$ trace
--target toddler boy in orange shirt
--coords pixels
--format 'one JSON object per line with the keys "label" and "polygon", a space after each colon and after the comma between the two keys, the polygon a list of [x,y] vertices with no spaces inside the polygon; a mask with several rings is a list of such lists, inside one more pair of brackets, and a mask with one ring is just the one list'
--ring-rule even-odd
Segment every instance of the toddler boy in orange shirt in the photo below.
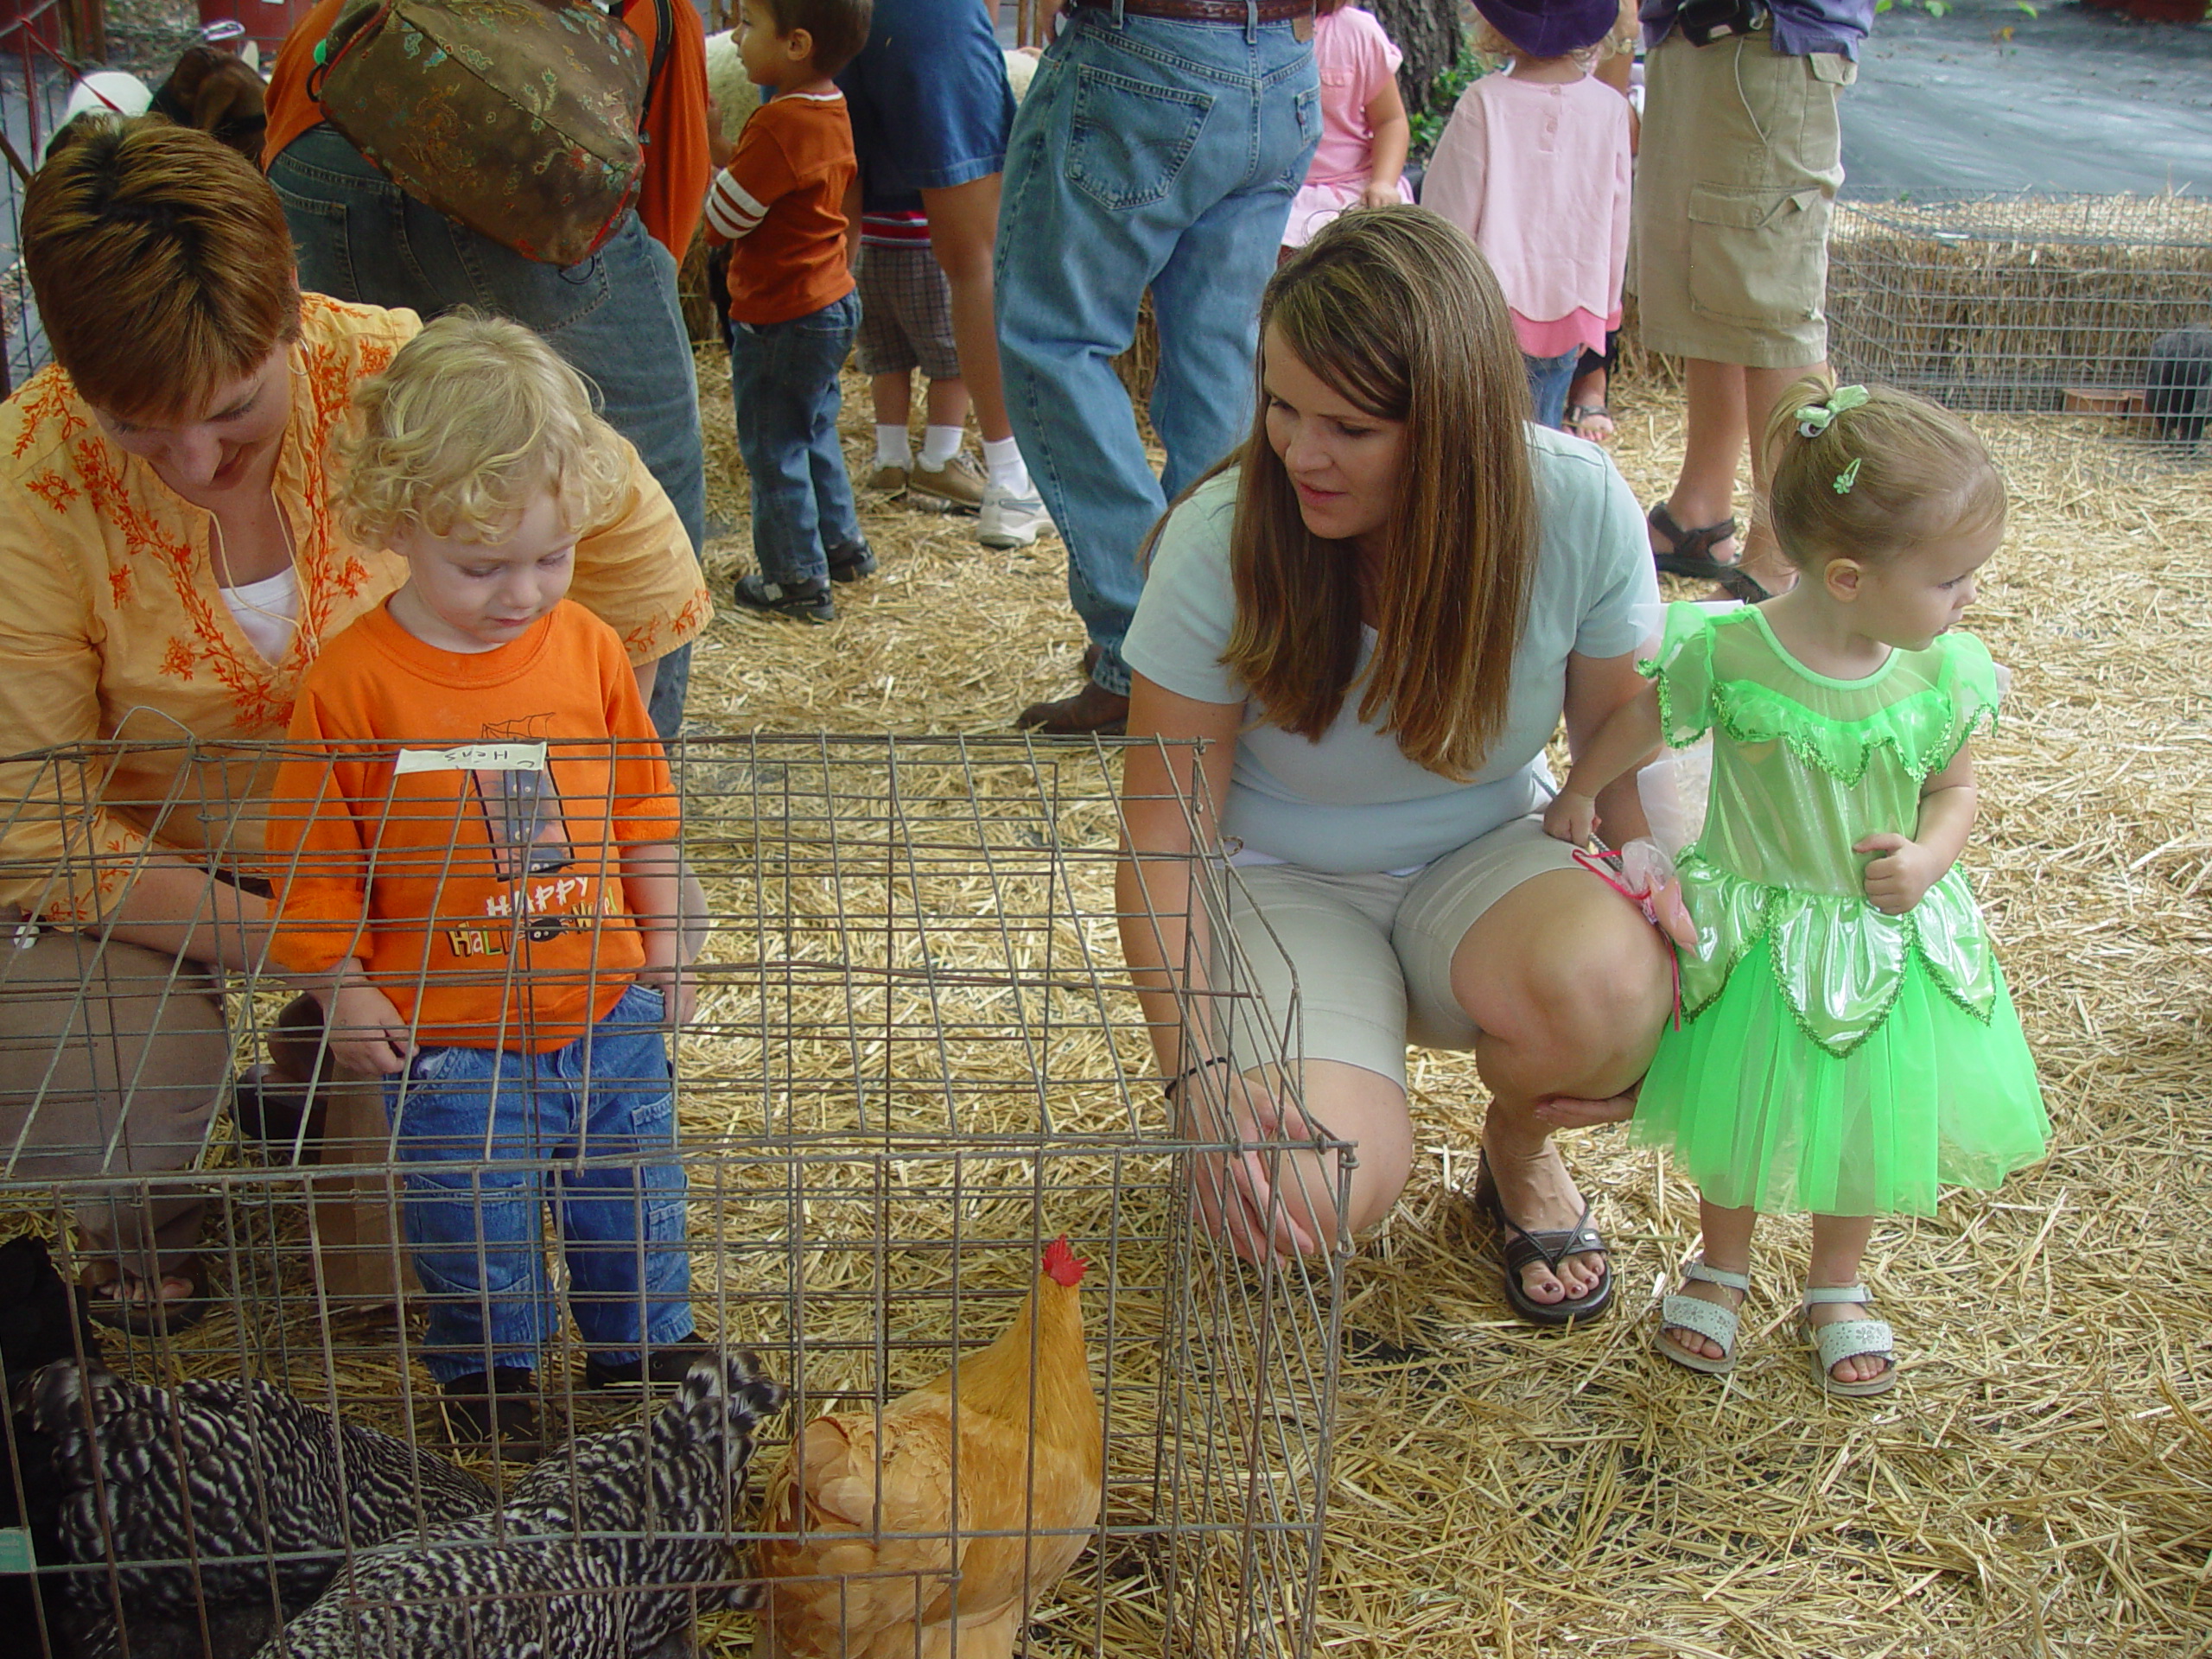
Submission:
{"label": "toddler boy in orange shirt", "polygon": [[541,1450],[534,1402],[538,1355],[560,1325],[542,1247],[543,1205],[554,1205],[593,1387],[672,1381],[696,1355],[667,1031],[690,1014],[677,928],[679,810],[666,763],[619,637],[566,595],[576,531],[627,485],[627,447],[594,412],[582,380],[535,335],[514,323],[454,314],[431,323],[356,394],[352,424],[334,446],[338,513],[360,543],[389,546],[410,562],[408,584],[329,642],[302,677],[267,832],[279,896],[273,952],[324,1006],[334,1054],[350,1069],[385,1076],[398,1158],[407,1167],[404,1224],[430,1313],[424,1361],[441,1385],[454,1438],[524,1459]]}
{"label": "toddler boy in orange shirt", "polygon": [[739,448],[750,476],[755,571],[738,579],[734,597],[757,613],[821,624],[835,618],[830,583],[855,581],[874,572],[877,563],[861,531],[836,423],[841,403],[838,376],[860,321],[843,202],[858,170],[846,101],[831,78],[857,54],[868,37],[873,0],[743,0],[738,45],[747,75],[772,95],[749,117],[728,168],[715,177],[705,207],[707,239],[734,244],[729,267],[732,381]]}

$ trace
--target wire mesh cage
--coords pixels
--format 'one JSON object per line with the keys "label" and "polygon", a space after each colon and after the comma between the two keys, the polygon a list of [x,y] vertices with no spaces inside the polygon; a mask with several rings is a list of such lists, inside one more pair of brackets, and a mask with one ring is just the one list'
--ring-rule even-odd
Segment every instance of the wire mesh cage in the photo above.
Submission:
{"label": "wire mesh cage", "polygon": [[[1252,989],[1259,965],[1221,925],[1236,877],[1214,858],[1183,860],[1190,899],[1173,931],[1208,955],[1168,1016],[1211,1055],[1171,1129],[1147,1023],[1117,938],[1114,876],[1123,829],[1112,748],[1024,740],[689,739],[670,751],[694,889],[697,1014],[673,1041],[674,1147],[550,1128],[520,1144],[472,1128],[427,1167],[406,1132],[411,1101],[437,1098],[447,1050],[422,1049],[388,1085],[339,1071],[274,969],[211,979],[169,954],[29,918],[0,956],[0,1341],[16,1389],[0,1570],[34,1652],[507,1654],[558,1641],[571,1656],[690,1650],[761,1653],[1303,1656],[1310,1652],[1335,1389],[1342,1240],[1312,1259],[1243,1262],[1192,1217],[1190,1172],[1233,1156],[1349,1173],[1352,1152],[1312,1122],[1271,1133],[1230,1110],[1233,1079],[1263,1076],[1296,1116],[1296,1015],[1270,1018]],[[248,845],[273,766],[305,751],[178,742],[17,756],[14,820],[71,826],[135,778],[141,820],[190,845]],[[93,1329],[45,1261],[84,1281],[111,1260],[152,1279],[175,1264],[198,1226],[207,1316],[149,1336]],[[473,1444],[453,1426],[454,1349],[437,1322],[458,1301],[477,1314],[475,1421],[506,1433],[501,1379],[518,1368],[545,1447]],[[71,834],[35,915],[127,876],[145,857]],[[677,1369],[604,1354],[591,1306],[624,1299]],[[514,1053],[526,1116],[550,1122],[560,1064]],[[518,958],[535,922],[524,894],[560,873],[524,856],[504,934]],[[832,1608],[828,1626],[747,1611],[772,1561],[785,1605]],[[678,1173],[683,1205],[673,1242],[646,1218]],[[437,1248],[476,1256],[473,1288],[429,1266]],[[1089,1263],[1077,1290],[1060,1290],[1059,1235]],[[314,1085],[287,1096],[264,1075],[271,1052]],[[242,860],[208,880],[216,894],[256,889]]]}
{"label": "wire mesh cage", "polygon": [[2212,412],[2212,334],[2197,346],[2169,339],[2212,323],[2212,201],[2172,195],[1980,196],[1838,204],[1829,247],[1828,299],[1830,359],[1844,378],[1899,385],[1960,409],[2101,414],[2142,421],[2160,437],[2196,437],[2202,421],[2184,434],[2169,429],[2174,421]]}

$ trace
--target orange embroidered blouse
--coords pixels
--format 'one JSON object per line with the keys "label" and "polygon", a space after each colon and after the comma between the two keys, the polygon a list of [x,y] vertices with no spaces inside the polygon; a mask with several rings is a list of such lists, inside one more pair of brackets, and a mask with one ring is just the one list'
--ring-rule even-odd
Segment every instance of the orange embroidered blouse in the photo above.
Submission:
{"label": "orange embroidered blouse", "polygon": [[[320,645],[401,586],[407,567],[397,555],[345,542],[330,518],[323,449],[359,381],[380,371],[422,325],[413,312],[350,305],[311,294],[303,297],[303,335],[291,350],[292,405],[273,486],[296,540],[301,622],[283,661],[263,658],[220,597],[208,552],[212,515],[177,498],[146,463],[110,445],[66,374],[49,366],[0,408],[0,901],[58,922],[92,922],[111,909],[149,846],[253,869],[262,851],[260,811],[275,766],[261,753],[222,754],[222,741],[283,740],[302,671]],[[632,485],[606,517],[579,536],[570,596],[613,626],[633,664],[653,661],[696,635],[712,613],[698,565],[673,508],[631,450]],[[69,746],[128,739],[130,749],[72,750]]]}

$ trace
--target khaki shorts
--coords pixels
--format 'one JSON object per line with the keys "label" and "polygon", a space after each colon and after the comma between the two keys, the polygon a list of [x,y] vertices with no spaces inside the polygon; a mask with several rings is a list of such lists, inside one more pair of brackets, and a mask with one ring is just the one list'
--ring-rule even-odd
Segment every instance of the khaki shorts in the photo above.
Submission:
{"label": "khaki shorts", "polygon": [[1287,864],[1242,868],[1231,885],[1230,921],[1244,972],[1234,983],[1217,961],[1214,985],[1236,993],[1232,1053],[1240,1062],[1282,1052],[1355,1065],[1405,1085],[1407,1044],[1465,1050],[1480,1033],[1451,994],[1451,960],[1465,932],[1490,907],[1521,884],[1548,871],[1577,868],[1569,846],[1544,834],[1538,817],[1516,819],[1408,876],[1325,874]]}
{"label": "khaki shorts", "polygon": [[1766,29],[1699,48],[1672,33],[1649,55],[1647,105],[1635,182],[1633,275],[1643,344],[1657,352],[1764,369],[1808,366],[1825,359],[1827,245],[1834,196],[1842,181],[1837,98],[1856,77],[1856,66],[1840,54],[1778,55]]}

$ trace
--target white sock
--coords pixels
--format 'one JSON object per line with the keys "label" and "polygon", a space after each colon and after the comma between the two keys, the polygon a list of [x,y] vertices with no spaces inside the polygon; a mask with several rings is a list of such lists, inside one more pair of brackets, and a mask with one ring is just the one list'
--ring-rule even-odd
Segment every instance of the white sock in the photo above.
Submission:
{"label": "white sock", "polygon": [[912,457],[907,428],[903,424],[877,423],[875,427],[876,441],[876,465],[905,467],[911,464]]}
{"label": "white sock", "polygon": [[988,486],[1004,490],[1015,496],[1027,496],[1032,493],[1031,481],[1015,439],[1010,436],[1001,440],[983,442],[982,447]]}
{"label": "white sock", "polygon": [[925,427],[919,457],[921,467],[930,471],[941,470],[950,461],[960,453],[965,429],[960,426],[931,424]]}

